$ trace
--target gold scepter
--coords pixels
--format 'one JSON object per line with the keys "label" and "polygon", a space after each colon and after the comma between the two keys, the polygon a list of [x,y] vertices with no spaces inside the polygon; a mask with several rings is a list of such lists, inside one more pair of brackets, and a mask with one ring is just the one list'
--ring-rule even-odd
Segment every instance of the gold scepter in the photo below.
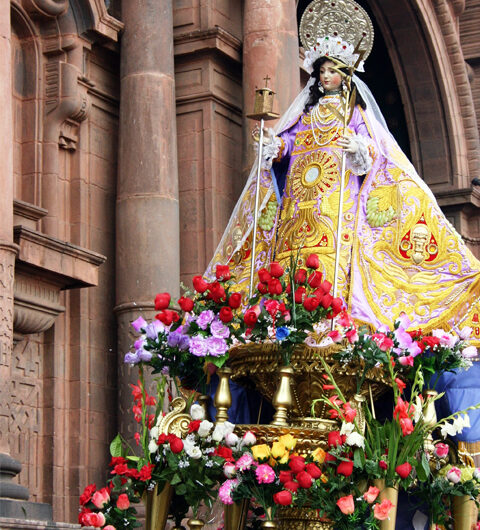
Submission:
{"label": "gold scepter", "polygon": [[[355,107],[356,93],[356,88],[351,89],[352,78],[354,72],[363,58],[365,51],[359,49],[361,43],[363,39],[363,36],[359,41],[353,53],[358,55],[355,65],[348,67],[348,74],[340,68],[345,68],[345,64],[332,57],[328,58],[335,64],[334,70],[341,75],[345,86],[343,93],[345,103],[344,107],[343,114],[339,113],[333,105],[327,105],[330,109],[343,123],[343,129],[342,136],[344,136],[353,113]],[[341,161],[340,188],[337,222],[337,242],[335,258],[333,293],[335,299],[338,295],[338,277],[340,257],[341,237],[343,210],[343,200],[345,184],[346,160],[346,151],[343,149]],[[332,320],[332,330],[334,326],[334,320]]]}
{"label": "gold scepter", "polygon": [[276,113],[272,112],[273,108],[273,98],[275,93],[267,86],[270,79],[268,75],[264,78],[265,84],[265,88],[256,89],[255,94],[255,99],[254,110],[252,114],[247,115],[247,118],[260,121],[259,145],[258,154],[257,170],[255,194],[254,218],[252,243],[251,262],[250,279],[249,298],[251,298],[253,293],[256,252],[256,241],[258,221],[259,194],[262,163],[264,122],[268,120],[273,120],[280,116]]}

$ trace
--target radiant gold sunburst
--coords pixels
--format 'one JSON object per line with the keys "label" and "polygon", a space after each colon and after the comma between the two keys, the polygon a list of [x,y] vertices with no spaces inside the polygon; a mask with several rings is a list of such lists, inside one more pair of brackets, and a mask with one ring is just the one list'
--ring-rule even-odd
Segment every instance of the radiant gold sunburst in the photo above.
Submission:
{"label": "radiant gold sunburst", "polygon": [[322,151],[315,151],[297,159],[293,165],[291,171],[293,195],[301,201],[309,201],[317,198],[322,194],[329,193],[334,185],[339,180],[338,163],[334,154]]}

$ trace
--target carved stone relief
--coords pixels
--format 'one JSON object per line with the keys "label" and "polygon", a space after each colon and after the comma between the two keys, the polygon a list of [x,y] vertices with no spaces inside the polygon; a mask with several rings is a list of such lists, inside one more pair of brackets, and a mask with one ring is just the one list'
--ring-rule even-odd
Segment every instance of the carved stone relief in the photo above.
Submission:
{"label": "carved stone relief", "polygon": [[57,17],[61,15],[67,11],[68,7],[68,0],[24,0],[24,6],[28,13],[33,16],[39,16],[48,18]]}

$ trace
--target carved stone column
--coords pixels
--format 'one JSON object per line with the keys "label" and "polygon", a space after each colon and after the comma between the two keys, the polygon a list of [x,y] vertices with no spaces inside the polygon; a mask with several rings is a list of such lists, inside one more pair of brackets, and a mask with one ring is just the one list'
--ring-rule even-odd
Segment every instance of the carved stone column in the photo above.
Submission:
{"label": "carved stone column", "polygon": [[165,0],[122,0],[122,16],[125,27],[122,43],[119,166],[117,193],[117,254],[116,261],[117,287],[116,291],[118,326],[120,428],[124,435],[130,435],[134,426],[130,420],[132,403],[128,382],[136,379],[136,370],[132,371],[123,365],[123,358],[132,343],[130,322],[142,314],[146,317],[153,317],[153,299],[156,292],[165,291],[177,296],[179,285],[179,216],[173,42],[172,2]]}
{"label": "carved stone column", "polygon": [[[245,0],[244,18],[243,67],[244,115],[251,113],[253,109],[255,88],[264,86],[264,79],[267,74],[271,80],[268,85],[276,92],[276,104],[274,110],[282,115],[299,92],[300,82],[298,33],[296,15],[296,0],[272,0],[268,2],[261,0]],[[247,150],[244,159],[248,170],[253,162],[254,155],[251,145],[250,132],[253,126],[251,120],[245,120],[244,134],[244,144]]]}
{"label": "carved stone column", "polygon": [[13,242],[13,134],[11,49],[10,2],[1,2],[0,7],[0,99],[3,107],[0,116],[0,159],[2,163],[2,170],[0,176],[0,212],[2,212],[2,220],[0,224],[0,379],[1,383],[0,388],[0,504],[2,496],[14,499],[28,499],[28,490],[20,485],[13,483],[10,479],[20,472],[21,465],[10,456],[9,436],[11,382],[11,362],[13,344],[14,298],[14,270],[17,247]]}

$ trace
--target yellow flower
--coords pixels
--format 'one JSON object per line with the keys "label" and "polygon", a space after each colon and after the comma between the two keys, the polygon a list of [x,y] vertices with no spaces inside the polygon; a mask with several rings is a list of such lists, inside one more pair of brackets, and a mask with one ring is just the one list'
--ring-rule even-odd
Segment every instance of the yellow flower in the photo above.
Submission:
{"label": "yellow flower", "polygon": [[284,435],[279,438],[279,442],[281,442],[287,450],[292,450],[295,448],[297,441],[291,434],[288,434]]}
{"label": "yellow flower", "polygon": [[271,455],[275,458],[277,459],[283,457],[286,451],[285,445],[279,441],[277,441],[272,444]]}
{"label": "yellow flower", "polygon": [[328,481],[328,477],[324,474],[322,474],[320,478],[320,479],[323,483],[327,483]]}
{"label": "yellow flower", "polygon": [[289,452],[286,450],[282,457],[278,460],[279,465],[280,464],[284,464],[288,463],[289,459]]}
{"label": "yellow flower", "polygon": [[314,450],[311,454],[311,455],[315,462],[322,464],[325,460],[326,453],[325,452],[321,447],[318,447],[318,448]]}
{"label": "yellow flower", "polygon": [[268,445],[264,444],[259,444],[261,445],[256,445],[251,447],[252,454],[255,460],[265,460],[269,458],[270,454],[270,448]]}

